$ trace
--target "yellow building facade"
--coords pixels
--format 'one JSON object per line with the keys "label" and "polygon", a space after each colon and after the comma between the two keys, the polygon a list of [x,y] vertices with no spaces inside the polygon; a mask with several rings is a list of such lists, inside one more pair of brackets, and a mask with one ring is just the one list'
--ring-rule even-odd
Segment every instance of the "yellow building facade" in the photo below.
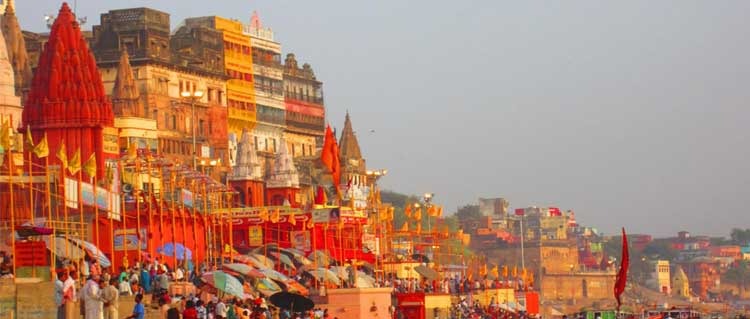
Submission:
{"label": "yellow building facade", "polygon": [[225,72],[228,77],[226,84],[226,97],[228,116],[228,133],[239,137],[244,127],[251,131],[256,126],[256,112],[255,93],[253,75],[253,62],[251,46],[251,37],[243,33],[243,26],[241,22],[217,16],[189,18],[185,21],[188,26],[199,26],[214,29],[222,33]]}

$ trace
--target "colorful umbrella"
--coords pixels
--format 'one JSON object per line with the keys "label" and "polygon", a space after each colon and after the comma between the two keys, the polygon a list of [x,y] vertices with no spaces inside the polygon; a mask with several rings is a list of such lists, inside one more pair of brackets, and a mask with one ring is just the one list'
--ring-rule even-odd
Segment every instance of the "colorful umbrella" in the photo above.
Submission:
{"label": "colorful umbrella", "polygon": [[276,292],[282,291],[281,287],[276,283],[268,278],[260,278],[255,282],[254,288],[259,292],[267,296],[269,296]]}
{"label": "colorful umbrella", "polygon": [[294,280],[290,280],[285,283],[287,287],[287,291],[300,294],[305,296],[309,295],[309,290],[301,284],[298,282]]}
{"label": "colorful umbrella", "polygon": [[251,257],[251,261],[255,267],[260,269],[267,268],[273,268],[274,266],[274,262],[265,256],[264,255],[256,254],[250,254],[249,256]]}
{"label": "colorful umbrella", "polygon": [[244,276],[255,278],[262,278],[266,276],[263,273],[256,269],[245,264],[239,263],[231,263],[229,264],[223,264],[222,267],[229,271],[232,271]]}
{"label": "colorful umbrella", "polygon": [[308,270],[307,273],[308,273],[312,276],[318,280],[325,282],[331,283],[336,285],[340,285],[341,283],[340,279],[339,279],[335,273],[327,269],[323,268],[319,268],[315,270]]}
{"label": "colorful umbrella", "polygon": [[109,267],[113,264],[111,262],[102,251],[93,244],[92,243],[75,238],[69,238],[72,242],[84,249],[88,252],[90,256],[97,258],[98,261],[101,267]]}
{"label": "colorful umbrella", "polygon": [[271,253],[272,257],[288,267],[292,269],[296,269],[296,268],[291,258],[285,254],[281,253],[279,254],[275,253]]}
{"label": "colorful umbrella", "polygon": [[175,243],[170,242],[155,250],[162,255],[170,257],[176,256],[177,260],[192,260],[192,253],[190,249],[186,248],[183,244],[179,243]]}
{"label": "colorful umbrella", "polygon": [[431,280],[433,279],[437,279],[438,277],[438,273],[434,270],[426,266],[420,265],[420,266],[413,267],[415,271],[424,277]]}
{"label": "colorful umbrella", "polygon": [[[78,260],[82,259],[87,254],[82,248],[68,241],[61,237],[53,237],[55,249],[53,253],[59,257],[63,258],[67,258],[71,260]],[[52,250],[51,242],[49,237],[44,237],[43,240],[49,250]]]}
{"label": "colorful umbrella", "polygon": [[304,253],[296,249],[289,248],[287,249],[282,249],[281,252],[282,254],[286,254],[298,264],[304,266],[311,265],[312,261],[309,259],[305,257]]}
{"label": "colorful umbrella", "polygon": [[243,287],[240,281],[232,276],[222,271],[212,271],[204,274],[201,278],[203,281],[215,288],[227,294],[242,298],[244,295]]}
{"label": "colorful umbrella", "polygon": [[267,278],[284,283],[290,280],[288,277],[275,270],[266,268],[267,269],[261,269],[260,272],[262,272]]}
{"label": "colorful umbrella", "polygon": [[317,250],[313,252],[308,256],[308,257],[315,262],[318,266],[327,267],[334,263],[336,261],[326,252],[321,250]]}

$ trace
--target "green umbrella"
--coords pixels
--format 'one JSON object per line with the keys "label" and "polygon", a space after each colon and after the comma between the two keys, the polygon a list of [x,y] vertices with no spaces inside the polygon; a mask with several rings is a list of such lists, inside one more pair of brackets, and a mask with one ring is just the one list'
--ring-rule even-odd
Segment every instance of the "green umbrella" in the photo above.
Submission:
{"label": "green umbrella", "polygon": [[244,294],[243,286],[238,279],[222,271],[214,271],[205,273],[201,278],[204,282],[225,293],[242,298],[243,298]]}
{"label": "green umbrella", "polygon": [[319,268],[314,270],[308,270],[307,272],[312,276],[318,280],[325,282],[331,283],[337,285],[341,285],[341,280],[337,277],[336,273],[324,268]]}

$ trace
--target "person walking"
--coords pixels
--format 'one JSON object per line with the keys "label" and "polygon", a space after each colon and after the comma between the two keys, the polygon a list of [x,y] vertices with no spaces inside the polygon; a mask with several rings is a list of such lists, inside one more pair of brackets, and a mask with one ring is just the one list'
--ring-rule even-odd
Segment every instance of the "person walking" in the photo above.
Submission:
{"label": "person walking", "polygon": [[55,304],[57,307],[57,319],[65,319],[65,314],[64,291],[64,285],[65,275],[64,270],[59,272],[58,272],[56,277],[55,284]]}
{"label": "person walking", "polygon": [[116,287],[117,283],[117,279],[112,278],[109,283],[105,282],[105,286],[102,293],[102,297],[104,304],[104,319],[119,319],[119,295],[118,290]]}

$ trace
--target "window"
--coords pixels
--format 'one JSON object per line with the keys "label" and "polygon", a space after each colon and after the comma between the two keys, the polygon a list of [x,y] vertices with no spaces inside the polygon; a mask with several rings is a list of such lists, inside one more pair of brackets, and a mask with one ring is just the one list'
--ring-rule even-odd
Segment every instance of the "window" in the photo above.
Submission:
{"label": "window", "polygon": [[175,130],[177,129],[176,126],[176,117],[177,116],[173,115],[171,117],[171,129]]}
{"label": "window", "polygon": [[256,136],[254,136],[254,147],[256,151],[259,149],[258,141],[258,137]]}
{"label": "window", "polygon": [[204,121],[205,120],[201,119],[199,121],[199,127],[198,132],[199,130],[199,135],[203,136],[204,134],[205,136],[204,129]]}

